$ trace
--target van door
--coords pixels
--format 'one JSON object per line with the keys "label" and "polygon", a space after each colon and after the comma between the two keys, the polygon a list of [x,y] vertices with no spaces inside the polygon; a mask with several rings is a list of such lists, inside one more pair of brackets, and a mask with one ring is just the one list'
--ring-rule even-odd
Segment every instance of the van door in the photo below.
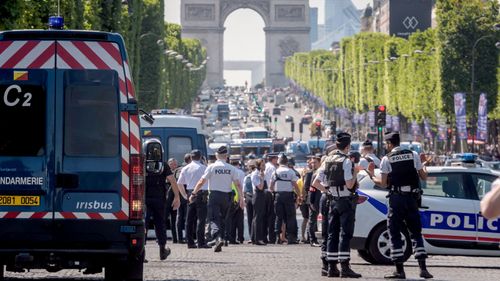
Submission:
{"label": "van door", "polygon": [[118,44],[108,42],[63,41],[57,41],[57,72],[56,81],[57,85],[56,106],[56,178],[57,186],[54,196],[55,235],[58,242],[64,247],[65,242],[72,245],[78,244],[90,248],[108,248],[114,242],[126,239],[119,231],[119,221],[128,219],[128,203],[122,198],[128,198],[128,191],[122,188],[124,182],[128,181],[128,177],[122,175],[122,149],[128,154],[128,136],[121,133],[120,100],[124,79],[124,72]]}
{"label": "van door", "polygon": [[54,41],[27,40],[5,41],[0,38],[0,240],[1,248],[28,248],[51,239],[52,210],[53,202],[52,198],[54,179],[54,113],[55,91],[53,83],[54,79],[55,49]]}

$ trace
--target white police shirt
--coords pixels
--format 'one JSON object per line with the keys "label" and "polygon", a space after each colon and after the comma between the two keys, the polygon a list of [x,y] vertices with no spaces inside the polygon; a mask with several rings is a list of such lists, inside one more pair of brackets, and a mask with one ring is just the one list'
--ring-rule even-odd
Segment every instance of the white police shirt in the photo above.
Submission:
{"label": "white police shirt", "polygon": [[233,182],[238,182],[239,180],[237,172],[235,167],[221,160],[217,160],[216,162],[208,166],[202,178],[208,180],[208,191],[217,191],[229,193],[233,191],[231,187]]}
{"label": "white police shirt", "polygon": [[[205,165],[198,161],[195,160],[190,163],[184,167],[182,169],[178,180],[178,184],[182,184],[186,185],[186,189],[189,190],[193,190],[197,183],[204,174],[206,167]],[[201,191],[202,190],[207,190],[209,186],[205,183],[202,187]]]}
{"label": "white police shirt", "polygon": [[237,177],[241,187],[243,188],[245,184],[244,185],[245,177],[246,176],[244,171],[238,168],[236,168],[236,171]]}
{"label": "white police shirt", "polygon": [[259,169],[255,169],[251,174],[251,179],[253,191],[256,192],[258,190],[257,186],[259,186],[262,182],[263,179],[260,177],[260,173],[261,173]]}
{"label": "white police shirt", "polygon": [[275,171],[276,171],[276,167],[270,162],[267,162],[265,166],[264,175],[264,177],[266,181],[268,186],[272,185],[271,184],[272,177]]}
{"label": "white police shirt", "polygon": [[[389,158],[386,156],[384,156],[381,161],[380,168],[382,174],[389,174],[392,170],[392,169]],[[423,167],[419,156],[417,152],[413,151],[412,152],[413,154],[414,166],[417,171],[422,169]],[[393,148],[391,152],[395,152],[403,150],[399,147],[399,146],[394,148]]]}
{"label": "white police shirt", "polygon": [[293,187],[292,182],[297,182],[298,178],[295,172],[291,169],[285,166],[279,166],[273,174],[272,177],[271,182],[274,183],[274,191],[277,192],[292,192],[294,191]]}
{"label": "white police shirt", "polygon": [[[373,160],[373,164],[374,163],[376,168],[380,168],[381,161],[375,154],[371,153],[369,154],[368,154],[364,157],[368,157]],[[359,162],[359,165],[364,168],[363,169],[367,170],[368,168],[369,163],[367,159],[363,157],[362,157]]]}

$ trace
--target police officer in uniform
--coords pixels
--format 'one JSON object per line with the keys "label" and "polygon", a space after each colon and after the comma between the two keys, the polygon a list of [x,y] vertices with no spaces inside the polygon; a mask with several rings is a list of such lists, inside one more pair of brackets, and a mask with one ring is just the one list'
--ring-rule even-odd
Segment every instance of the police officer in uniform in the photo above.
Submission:
{"label": "police officer in uniform", "polygon": [[360,158],[359,165],[363,167],[366,171],[368,169],[368,165],[373,162],[375,166],[375,168],[380,168],[380,159],[374,154],[374,150],[373,143],[372,141],[368,139],[362,143],[362,157]]}
{"label": "police officer in uniform", "polygon": [[[209,248],[205,242],[204,232],[207,215],[208,186],[206,184],[198,191],[198,195],[192,203],[188,203],[187,210],[186,236],[188,248]],[[206,167],[201,161],[202,154],[200,150],[195,149],[190,152],[191,162],[182,168],[178,180],[178,185],[185,185],[189,197],[192,193],[195,186],[204,174]]]}
{"label": "police officer in uniform", "polygon": [[298,177],[295,171],[287,166],[289,161],[285,154],[281,154],[278,160],[279,166],[272,176],[270,190],[276,193],[274,205],[275,209],[276,219],[275,228],[276,238],[279,242],[283,222],[286,224],[286,239],[288,240],[288,244],[297,244],[297,228],[296,209],[295,204],[299,202],[302,196],[296,196],[299,192],[297,184]]}
{"label": "police officer in uniform", "polygon": [[275,224],[276,217],[274,205],[274,199],[275,195],[269,188],[271,183],[272,177],[278,166],[278,154],[268,154],[268,161],[265,165],[265,169],[264,174],[265,176],[264,189],[266,200],[266,221],[265,234],[266,238],[264,242],[273,244],[280,240],[276,240]]}
{"label": "police officer in uniform", "polygon": [[389,196],[389,209],[387,222],[390,235],[391,247],[391,260],[396,264],[396,271],[384,277],[388,279],[406,279],[403,265],[404,259],[404,252],[401,234],[404,229],[408,230],[413,241],[414,249],[414,255],[418,262],[420,269],[420,277],[427,278],[433,278],[426,268],[426,261],[427,255],[424,246],[421,232],[422,228],[419,211],[419,199],[421,195],[421,190],[419,184],[420,179],[425,180],[427,175],[419,155],[415,152],[401,148],[399,133],[391,132],[384,136],[387,151],[391,151],[381,160],[381,178],[374,178],[374,167],[370,164],[369,174],[374,183],[381,187],[386,187],[390,189]]}
{"label": "police officer in uniform", "polygon": [[[338,133],[336,141],[337,150],[332,151],[325,160],[323,164],[318,171],[318,175],[314,181],[313,186],[323,191],[327,185],[332,198],[330,205],[328,220],[328,230],[327,253],[326,259],[328,263],[328,277],[359,278],[362,276],[354,271],[350,268],[350,241],[353,235],[355,218],[355,210],[357,202],[356,183],[357,174],[360,168],[350,161],[348,154],[350,148],[351,138],[350,134],[346,133]],[[337,268],[337,263],[341,263],[341,272]]]}
{"label": "police officer in uniform", "polygon": [[[191,203],[198,195],[199,191],[206,182],[208,182],[209,197],[208,200],[208,219],[210,223],[211,237],[215,239],[214,252],[220,252],[224,243],[223,239],[225,219],[232,199],[232,189],[231,184],[234,183],[238,190],[239,194],[242,194],[242,190],[238,174],[235,167],[227,163],[228,149],[224,146],[220,146],[216,152],[217,161],[209,166],[207,168],[204,174],[195,187],[189,199]],[[245,207],[243,197],[239,196],[239,203],[242,209]]]}
{"label": "police officer in uniform", "polygon": [[160,141],[156,139],[147,139],[142,146],[146,154],[146,194],[147,218],[153,218],[154,227],[159,247],[160,260],[165,260],[171,252],[170,248],[166,247],[167,240],[165,220],[166,198],[166,182],[169,181],[173,190],[175,197],[171,206],[176,209],[180,206],[179,189],[173,176],[173,174],[168,165],[165,165],[163,161],[163,149]]}

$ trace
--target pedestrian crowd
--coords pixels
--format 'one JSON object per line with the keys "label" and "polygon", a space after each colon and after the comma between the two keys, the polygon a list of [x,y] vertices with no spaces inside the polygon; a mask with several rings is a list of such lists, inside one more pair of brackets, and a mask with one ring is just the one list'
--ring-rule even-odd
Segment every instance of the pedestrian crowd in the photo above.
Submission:
{"label": "pedestrian crowd", "polygon": [[[389,153],[380,160],[375,154],[372,142],[368,140],[363,143],[362,153],[350,152],[351,136],[347,133],[339,133],[334,143],[325,148],[325,154],[315,154],[308,158],[307,167],[299,173],[294,166],[294,161],[283,154],[268,154],[264,159],[251,159],[244,165],[237,159],[230,158],[227,147],[223,146],[216,151],[216,161],[206,164],[200,150],[194,150],[185,156],[184,163],[179,167],[174,158],[168,160],[160,176],[146,174],[147,219],[154,224],[161,259],[166,259],[171,250],[166,247],[166,224],[170,225],[173,243],[185,243],[189,249],[211,249],[220,253],[225,245],[248,243],[258,246],[273,244],[307,244],[321,249],[321,275],[331,277],[358,278],[362,275],[353,271],[350,264],[350,244],[354,231],[356,206],[358,201],[357,187],[357,174],[364,170],[378,186],[389,188],[389,205],[388,226],[391,238],[391,258],[397,270],[384,277],[394,279],[405,278],[403,263],[403,243],[399,234],[403,229],[410,232],[414,241],[414,255],[420,267],[420,277],[433,278],[427,270],[425,261],[427,256],[422,240],[420,219],[418,211],[419,180],[426,178],[425,159],[416,153],[399,147],[399,133],[388,133],[384,139],[386,148]],[[244,242],[244,209],[246,209],[247,221],[246,230],[250,239]],[[298,227],[297,221],[297,209],[301,214],[304,222]],[[319,220],[321,224],[321,240],[316,235]],[[374,168],[380,168],[381,174],[376,178]],[[164,192],[158,192],[158,185],[162,188]]]}

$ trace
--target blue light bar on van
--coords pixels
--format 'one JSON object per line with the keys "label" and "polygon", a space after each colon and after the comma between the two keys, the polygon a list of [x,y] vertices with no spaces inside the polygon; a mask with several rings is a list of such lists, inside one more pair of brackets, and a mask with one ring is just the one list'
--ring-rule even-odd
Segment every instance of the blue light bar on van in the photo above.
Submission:
{"label": "blue light bar on van", "polygon": [[62,30],[64,26],[64,18],[60,16],[50,16],[49,19],[49,24],[48,22],[49,29],[55,29]]}

